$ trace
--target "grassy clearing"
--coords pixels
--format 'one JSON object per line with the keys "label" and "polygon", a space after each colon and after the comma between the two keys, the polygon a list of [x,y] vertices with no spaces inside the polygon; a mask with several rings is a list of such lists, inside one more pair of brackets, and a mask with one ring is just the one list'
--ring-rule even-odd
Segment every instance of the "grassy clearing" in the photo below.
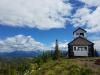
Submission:
{"label": "grassy clearing", "polygon": [[94,64],[95,59],[98,59],[96,58],[79,58],[75,59],[61,59],[54,61],[55,60],[51,60],[47,62],[42,65],[37,69],[30,73],[32,74],[29,75],[100,75],[100,71],[99,73],[100,69],[100,66]]}
{"label": "grassy clearing", "polygon": [[71,59],[65,58],[61,58],[57,60],[54,60],[50,58],[45,61],[44,61],[40,58],[34,58],[36,59],[30,58],[26,58],[22,59],[15,59],[6,61],[4,60],[5,61],[1,60],[0,63],[0,75],[100,75],[100,65],[96,65],[95,62],[96,59],[100,59],[100,58],[75,58]]}

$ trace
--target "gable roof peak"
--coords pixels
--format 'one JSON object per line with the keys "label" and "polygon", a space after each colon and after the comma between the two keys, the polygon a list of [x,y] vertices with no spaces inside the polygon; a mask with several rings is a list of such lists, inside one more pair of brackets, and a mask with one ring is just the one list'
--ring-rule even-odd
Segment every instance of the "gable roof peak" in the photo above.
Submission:
{"label": "gable roof peak", "polygon": [[80,27],[79,27],[72,33],[74,33],[79,30],[83,30],[84,32],[88,32],[86,30]]}
{"label": "gable roof peak", "polygon": [[77,37],[79,38],[72,39],[74,40],[67,44],[70,45],[71,44],[80,45],[84,44],[85,45],[89,45],[93,44],[94,46],[94,43],[85,38],[81,37]]}

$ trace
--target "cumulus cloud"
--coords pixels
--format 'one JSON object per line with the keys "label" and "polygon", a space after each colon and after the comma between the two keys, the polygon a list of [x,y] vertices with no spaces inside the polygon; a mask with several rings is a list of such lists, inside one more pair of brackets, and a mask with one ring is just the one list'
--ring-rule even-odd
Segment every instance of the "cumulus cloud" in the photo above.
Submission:
{"label": "cumulus cloud", "polygon": [[100,0],[95,1],[97,0],[79,0],[81,1],[87,4],[88,4],[88,6],[92,7],[93,6],[97,6],[96,10],[89,9],[87,6],[85,6],[82,8],[78,9],[74,15],[73,14],[73,18],[72,23],[73,23],[75,27],[80,26],[86,26],[87,31],[90,32],[100,32],[100,21],[99,23],[100,19],[100,13],[99,15],[100,11]]}
{"label": "cumulus cloud", "polygon": [[95,44],[95,49],[98,51],[100,51],[100,40],[96,40],[92,42],[96,43]]}
{"label": "cumulus cloud", "polygon": [[100,51],[100,36],[98,35],[92,35],[88,37],[94,44],[94,48],[98,51]]}
{"label": "cumulus cloud", "polygon": [[[29,51],[42,50],[54,50],[55,45],[54,41],[53,43],[50,44],[52,45],[46,46],[46,45],[42,43],[37,41],[30,36],[19,35],[15,35],[17,36],[9,37],[4,39],[0,39],[0,52],[7,52],[20,51]],[[59,42],[59,49],[62,50],[68,50],[67,44],[69,43],[66,41],[63,42]]]}
{"label": "cumulus cloud", "polygon": [[39,0],[0,0],[0,24],[4,25],[15,26],[22,27],[26,27],[24,26],[29,27],[43,29],[58,28],[63,28],[64,26],[64,24],[67,19],[63,18],[63,16],[68,16],[72,13],[70,13],[72,9],[71,4],[67,3],[64,3],[64,0],[41,0],[43,1]]}
{"label": "cumulus cloud", "polygon": [[91,6],[100,6],[100,0],[79,0]]}
{"label": "cumulus cloud", "polygon": [[80,26],[84,26],[85,25],[87,21],[86,20],[87,18],[85,17],[89,15],[91,10],[88,10],[90,9],[83,7],[85,8],[78,9],[74,15],[73,16],[72,22],[74,25],[74,27]]}
{"label": "cumulus cloud", "polygon": [[95,34],[88,36],[88,39],[92,41],[94,44],[94,48],[99,51],[100,51],[100,34],[99,33],[95,33]]}
{"label": "cumulus cloud", "polygon": [[16,50],[19,51],[19,50],[24,51],[28,51],[41,50],[45,49],[45,48],[44,44],[41,43],[35,40],[30,36],[18,35],[17,35],[13,37],[9,37],[5,39],[1,40],[0,41],[0,52],[11,52]]}

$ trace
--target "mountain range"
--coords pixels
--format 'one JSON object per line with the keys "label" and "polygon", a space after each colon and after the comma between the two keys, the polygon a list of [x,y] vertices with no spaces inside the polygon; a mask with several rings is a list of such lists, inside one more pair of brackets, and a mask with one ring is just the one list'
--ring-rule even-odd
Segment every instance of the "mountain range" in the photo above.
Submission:
{"label": "mountain range", "polygon": [[[40,50],[36,50],[34,51],[20,51],[8,52],[10,53],[6,52],[0,52],[0,57],[4,57],[2,58],[6,57],[9,58],[10,57],[14,57],[12,58],[17,57],[36,57],[42,54],[44,52]],[[98,50],[97,55],[100,56],[100,51],[99,52]]]}
{"label": "mountain range", "polygon": [[6,52],[2,52],[0,53],[0,57],[35,57],[42,54],[43,51],[37,50],[35,51],[20,51],[8,52],[10,53]]}

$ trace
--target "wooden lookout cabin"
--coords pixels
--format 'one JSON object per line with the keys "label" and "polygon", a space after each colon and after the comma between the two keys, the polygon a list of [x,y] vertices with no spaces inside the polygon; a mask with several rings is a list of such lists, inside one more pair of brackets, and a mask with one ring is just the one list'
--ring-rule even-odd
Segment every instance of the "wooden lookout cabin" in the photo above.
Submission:
{"label": "wooden lookout cabin", "polygon": [[69,43],[68,44],[68,56],[71,57],[77,56],[80,57],[81,56],[82,57],[84,56],[89,57],[87,56],[93,57],[95,53],[94,52],[94,43],[88,40],[86,36],[87,31],[81,28],[76,29],[73,33],[74,39]]}

